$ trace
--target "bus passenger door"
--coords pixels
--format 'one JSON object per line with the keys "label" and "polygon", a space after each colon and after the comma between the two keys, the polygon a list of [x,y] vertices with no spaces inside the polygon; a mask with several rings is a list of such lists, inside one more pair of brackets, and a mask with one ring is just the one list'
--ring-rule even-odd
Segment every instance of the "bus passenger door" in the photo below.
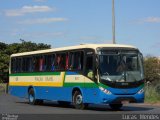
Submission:
{"label": "bus passenger door", "polygon": [[84,93],[84,102],[90,103],[94,103],[95,102],[97,97],[96,98],[97,94],[97,88],[96,90],[97,86],[97,81],[95,77],[96,73],[95,64],[95,55],[93,51],[87,51],[85,57],[86,55],[85,60],[85,73],[84,71],[85,76],[84,80],[85,82],[84,81],[85,85],[84,83],[85,88]]}

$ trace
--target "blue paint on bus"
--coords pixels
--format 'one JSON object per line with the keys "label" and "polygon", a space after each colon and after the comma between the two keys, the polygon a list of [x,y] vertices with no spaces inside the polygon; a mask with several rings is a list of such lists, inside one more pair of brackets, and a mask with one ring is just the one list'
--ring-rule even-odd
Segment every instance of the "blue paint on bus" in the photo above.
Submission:
{"label": "blue paint on bus", "polygon": [[[111,103],[117,99],[120,98],[126,98],[124,99],[130,98],[134,98],[136,101],[136,103],[140,103],[144,102],[144,92],[140,94],[138,94],[138,91],[143,88],[141,87],[136,87],[138,88],[134,88],[126,89],[130,92],[128,93],[134,93],[132,94],[121,94],[123,90],[123,89],[108,88],[106,88],[112,92],[111,94],[107,94],[102,91],[98,88],[80,88],[81,91],[83,96],[83,102],[85,103],[102,104],[102,103],[106,104]],[[76,87],[36,87],[38,86],[34,87],[33,86],[34,90],[36,99],[51,100],[51,101],[54,100],[65,101],[72,102],[72,90]],[[10,94],[12,94],[12,95],[24,98],[28,98],[28,87],[20,86],[10,86],[9,89]],[[118,93],[120,94],[112,94],[116,91],[122,91]]]}

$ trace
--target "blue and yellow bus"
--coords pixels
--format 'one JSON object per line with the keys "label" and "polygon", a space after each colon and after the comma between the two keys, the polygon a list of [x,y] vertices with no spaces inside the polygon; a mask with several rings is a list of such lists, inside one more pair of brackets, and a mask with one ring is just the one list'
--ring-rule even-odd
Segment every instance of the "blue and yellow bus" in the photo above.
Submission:
{"label": "blue and yellow bus", "polygon": [[9,93],[18,97],[27,98],[30,104],[41,104],[45,100],[58,101],[59,104],[72,104],[78,109],[83,109],[90,104],[108,104],[113,109],[120,109],[124,103],[140,103],[144,102],[144,82],[143,63],[143,59],[142,55],[139,50],[135,47],[127,45],[111,44],[84,44],[82,45],[59,48],[28,52],[20,53],[15,54],[11,55],[9,77]]}

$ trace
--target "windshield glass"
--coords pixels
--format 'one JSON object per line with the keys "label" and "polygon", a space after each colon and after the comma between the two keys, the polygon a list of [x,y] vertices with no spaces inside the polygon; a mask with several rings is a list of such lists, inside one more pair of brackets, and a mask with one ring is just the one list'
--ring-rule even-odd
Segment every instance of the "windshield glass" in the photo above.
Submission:
{"label": "windshield glass", "polygon": [[138,81],[143,79],[143,69],[141,55],[136,51],[118,51],[110,52],[112,51],[106,52],[108,51],[103,51],[99,56],[99,64],[100,76],[101,80],[113,81],[118,82],[133,82]]}

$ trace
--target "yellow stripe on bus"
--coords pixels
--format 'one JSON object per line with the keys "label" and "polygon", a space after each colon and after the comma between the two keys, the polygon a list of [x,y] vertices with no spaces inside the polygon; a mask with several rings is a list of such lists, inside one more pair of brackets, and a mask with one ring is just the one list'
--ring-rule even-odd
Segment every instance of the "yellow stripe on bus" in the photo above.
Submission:
{"label": "yellow stripe on bus", "polygon": [[65,72],[61,72],[61,77],[62,81],[61,79],[62,85],[62,87],[65,80]]}
{"label": "yellow stripe on bus", "polygon": [[10,82],[9,85],[12,86],[49,86],[58,87],[62,87],[62,82]]}

